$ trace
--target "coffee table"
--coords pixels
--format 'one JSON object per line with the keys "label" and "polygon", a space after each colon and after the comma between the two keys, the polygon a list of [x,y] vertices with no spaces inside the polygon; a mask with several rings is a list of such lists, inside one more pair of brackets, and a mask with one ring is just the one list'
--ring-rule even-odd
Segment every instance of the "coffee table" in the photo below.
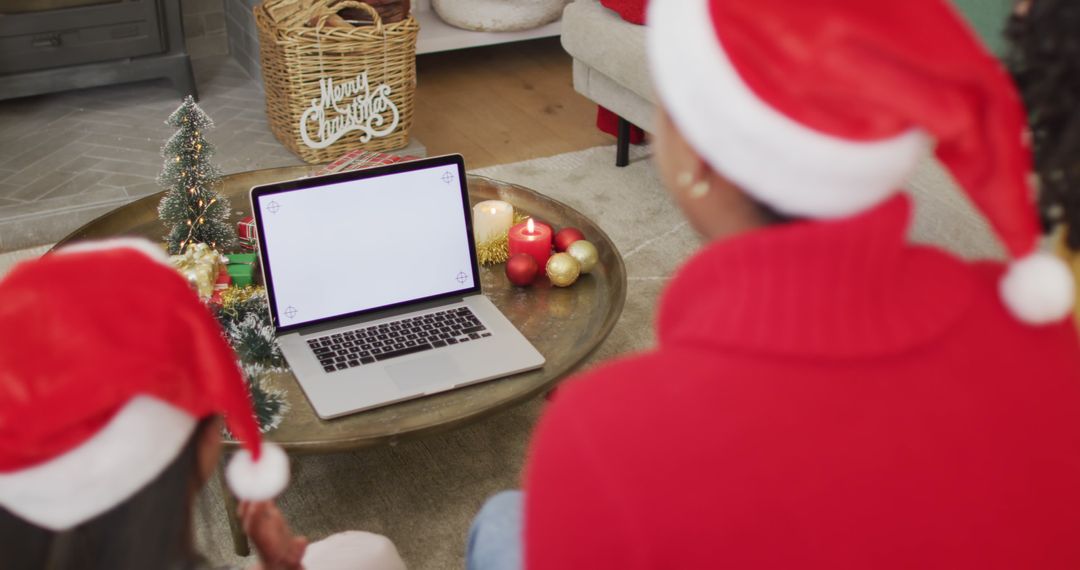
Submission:
{"label": "coffee table", "polygon": [[[571,226],[579,228],[597,247],[601,257],[595,269],[569,288],[555,288],[544,279],[528,289],[516,288],[509,283],[501,265],[481,268],[482,290],[548,360],[541,369],[331,420],[317,418],[291,372],[278,373],[269,380],[274,386],[284,389],[291,409],[279,427],[263,436],[281,445],[289,454],[320,454],[356,450],[452,430],[527,401],[550,390],[600,345],[611,331],[622,311],[626,294],[626,271],[620,255],[608,236],[595,223],[569,206],[524,187],[473,175],[467,177],[471,203],[498,198],[556,227]],[[165,230],[156,213],[161,193],[140,199],[95,219],[58,242],[57,247],[73,241],[130,235],[160,240]],[[253,186],[311,175],[315,167],[301,166],[239,173],[224,177],[220,192],[231,201],[233,225],[250,212],[248,190]],[[237,554],[248,554],[247,540],[235,518],[235,506],[228,491],[224,493]],[[236,442],[225,442],[233,450]]]}

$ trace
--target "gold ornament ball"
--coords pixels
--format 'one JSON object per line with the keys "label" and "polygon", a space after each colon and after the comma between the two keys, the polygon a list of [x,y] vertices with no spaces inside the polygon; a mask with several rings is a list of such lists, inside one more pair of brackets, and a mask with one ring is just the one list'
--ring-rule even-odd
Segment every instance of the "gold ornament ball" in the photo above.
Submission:
{"label": "gold ornament ball", "polygon": [[587,274],[591,272],[598,262],[599,256],[598,251],[594,244],[586,240],[580,240],[573,242],[565,251],[580,263],[580,273]]}
{"label": "gold ornament ball", "polygon": [[546,265],[546,274],[553,285],[560,287],[567,287],[573,284],[577,279],[581,272],[581,265],[575,258],[566,253],[557,253],[550,257]]}

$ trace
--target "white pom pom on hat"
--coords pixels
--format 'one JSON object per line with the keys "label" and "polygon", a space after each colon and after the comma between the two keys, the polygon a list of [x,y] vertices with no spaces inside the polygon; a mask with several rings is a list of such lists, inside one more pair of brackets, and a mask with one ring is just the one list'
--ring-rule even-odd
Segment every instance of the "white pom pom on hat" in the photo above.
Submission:
{"label": "white pom pom on hat", "polygon": [[706,163],[758,200],[789,216],[828,220],[859,214],[893,196],[932,141],[935,154],[989,221],[1014,260],[1000,286],[1002,300],[1016,318],[1030,325],[1051,324],[1068,316],[1075,292],[1068,269],[1047,254],[1033,254],[1040,231],[1031,181],[1032,159],[1027,139],[1027,116],[1017,91],[1006,71],[947,0],[912,0],[896,3],[837,0],[799,3],[788,0],[653,0],[649,1],[647,50],[658,96],[676,128]]}
{"label": "white pom pom on hat", "polygon": [[286,489],[289,479],[289,460],[282,448],[275,444],[262,442],[259,459],[254,460],[252,455],[246,448],[236,452],[227,466],[225,474],[229,487],[240,500],[259,501],[273,499]]}
{"label": "white pom pom on hat", "polygon": [[1075,302],[1075,283],[1068,267],[1062,260],[1051,254],[1043,252],[1037,252],[1014,261],[1008,267],[1006,273],[999,283],[1001,296],[1006,306],[1015,317],[1023,322],[1033,325],[1043,325],[1060,321],[1071,313]]}

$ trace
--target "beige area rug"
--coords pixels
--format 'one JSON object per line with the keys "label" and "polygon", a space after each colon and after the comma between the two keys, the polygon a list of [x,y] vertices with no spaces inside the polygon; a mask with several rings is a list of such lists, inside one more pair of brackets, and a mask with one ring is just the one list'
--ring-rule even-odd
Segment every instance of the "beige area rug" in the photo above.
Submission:
{"label": "beige area rug", "polygon": [[[544,404],[539,400],[458,431],[400,445],[354,453],[296,459],[292,484],[279,503],[296,531],[315,540],[346,529],[360,529],[389,535],[413,570],[462,568],[465,538],[471,519],[487,496],[517,486],[530,432]],[[579,152],[482,169],[479,174],[528,186],[569,204],[600,223],[624,256],[629,278],[627,303],[621,319],[608,339],[586,365],[621,354],[648,348],[653,342],[651,327],[658,295],[676,268],[700,245],[698,239],[662,189],[645,149],[634,148],[632,164],[624,169],[614,168],[614,147],[600,147]],[[915,240],[942,244],[967,257],[997,256],[998,245],[988,238],[985,224],[953,189],[948,176],[928,160],[908,184],[918,197],[913,234]],[[216,563],[245,563],[234,555],[218,485],[212,483],[199,497],[196,519],[198,548]],[[0,255],[0,275],[16,260],[41,255],[44,247]]]}
{"label": "beige area rug", "polygon": [[22,260],[35,258],[41,256],[50,249],[51,245],[45,245],[4,253],[0,253],[0,277],[6,274],[10,269],[14,265]]}

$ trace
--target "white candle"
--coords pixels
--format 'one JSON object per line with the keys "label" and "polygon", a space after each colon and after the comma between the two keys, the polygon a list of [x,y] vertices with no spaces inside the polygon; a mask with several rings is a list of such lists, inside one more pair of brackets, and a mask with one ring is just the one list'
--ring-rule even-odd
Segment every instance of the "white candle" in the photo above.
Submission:
{"label": "white candle", "polygon": [[488,200],[476,204],[473,208],[474,239],[478,245],[492,240],[500,235],[506,236],[513,222],[513,208],[508,202],[497,200]]}

